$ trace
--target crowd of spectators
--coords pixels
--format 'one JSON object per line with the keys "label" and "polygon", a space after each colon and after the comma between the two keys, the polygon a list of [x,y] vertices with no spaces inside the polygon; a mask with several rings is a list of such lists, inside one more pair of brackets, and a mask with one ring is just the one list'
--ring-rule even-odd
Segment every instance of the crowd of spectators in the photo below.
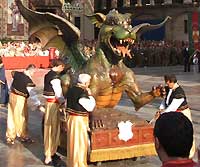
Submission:
{"label": "crowd of spectators", "polygon": [[95,55],[95,50],[97,42],[96,40],[90,40],[92,41],[85,39],[84,40],[80,42],[80,48],[81,50],[88,59],[94,55]]}
{"label": "crowd of spectators", "polygon": [[[0,41],[0,56],[3,57],[10,57],[25,56],[23,57],[30,56],[49,56],[49,50],[43,50],[40,42],[32,42],[34,43],[25,42],[21,41],[23,42],[13,42],[1,43]],[[57,49],[56,51],[56,55],[59,55],[59,51]]]}
{"label": "crowd of spectators", "polygon": [[[130,67],[134,67],[136,66],[140,67],[149,66],[164,66],[179,65],[183,65],[184,63],[183,51],[186,46],[188,43],[187,42],[179,41],[138,41],[140,42],[135,42],[131,47],[132,55],[135,55],[131,58],[127,57],[125,61],[125,64]],[[95,54],[95,49],[97,42],[95,41],[89,41],[85,40],[83,41],[82,42],[82,47],[81,47],[84,53],[88,58]],[[192,53],[191,51],[191,55],[192,57]]]}
{"label": "crowd of spectators", "polygon": [[[2,43],[0,40],[0,56],[3,57],[10,57],[25,56],[23,57],[30,56],[49,56],[49,54],[50,48],[45,50],[42,47],[41,43],[39,42],[26,42],[22,41],[18,42],[14,41],[15,42],[6,42]],[[81,50],[88,59],[93,55],[95,54],[96,41],[94,40],[90,41],[85,39],[86,40],[81,41],[79,46]],[[55,52],[56,56],[59,56],[59,50],[56,49]]]}
{"label": "crowd of spectators", "polygon": [[[132,54],[135,55],[130,59],[128,56],[125,61],[125,64],[129,67],[133,67],[138,66],[136,67],[153,66],[162,66],[179,65],[183,65],[184,63],[183,51],[186,44],[185,42],[181,41],[142,41],[138,42],[135,42],[131,47]],[[19,42],[13,42],[3,43],[3,45],[0,41],[0,56],[4,57],[23,56],[48,56],[49,54],[49,49],[45,50],[43,50],[40,42],[31,43]],[[94,55],[95,55],[95,49],[97,44],[97,40],[91,40],[91,41],[84,39],[84,40],[80,42],[80,49],[88,59]],[[59,57],[59,52],[57,49],[55,53],[57,57],[58,55]]]}
{"label": "crowd of spectators", "polygon": [[132,52],[134,55],[134,57],[126,62],[130,66],[137,66],[141,67],[148,66],[162,66],[179,65],[183,65],[184,62],[183,51],[186,46],[186,42],[180,41],[141,41],[138,43],[134,43],[136,44],[132,45]]}

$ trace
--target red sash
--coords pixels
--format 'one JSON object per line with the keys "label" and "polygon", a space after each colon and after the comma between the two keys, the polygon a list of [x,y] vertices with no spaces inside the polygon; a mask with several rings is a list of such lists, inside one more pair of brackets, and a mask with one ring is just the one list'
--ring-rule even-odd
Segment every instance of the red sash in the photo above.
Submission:
{"label": "red sash", "polygon": [[47,102],[54,103],[59,103],[58,99],[54,98],[47,98]]}

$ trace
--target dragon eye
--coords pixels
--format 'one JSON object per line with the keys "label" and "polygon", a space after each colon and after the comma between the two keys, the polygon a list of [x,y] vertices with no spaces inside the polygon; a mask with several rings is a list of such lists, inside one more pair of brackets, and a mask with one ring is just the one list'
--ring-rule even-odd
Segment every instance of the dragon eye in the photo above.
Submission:
{"label": "dragon eye", "polygon": [[116,22],[112,21],[111,20],[110,25],[115,25],[115,23]]}
{"label": "dragon eye", "polygon": [[131,24],[131,19],[127,19],[126,22],[129,24]]}
{"label": "dragon eye", "polygon": [[127,23],[127,21],[124,21],[123,24],[126,25]]}

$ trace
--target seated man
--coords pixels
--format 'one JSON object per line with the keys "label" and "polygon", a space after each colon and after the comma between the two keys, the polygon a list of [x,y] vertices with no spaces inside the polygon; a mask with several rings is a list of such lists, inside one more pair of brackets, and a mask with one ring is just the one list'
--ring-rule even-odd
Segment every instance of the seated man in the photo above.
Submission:
{"label": "seated man", "polygon": [[170,112],[168,113],[163,113],[157,120],[155,124],[154,130],[155,144],[155,148],[161,161],[162,161],[162,167],[190,167],[199,166],[191,159],[189,159],[190,150],[192,146],[193,140],[193,127],[191,122],[185,115],[180,112]]}

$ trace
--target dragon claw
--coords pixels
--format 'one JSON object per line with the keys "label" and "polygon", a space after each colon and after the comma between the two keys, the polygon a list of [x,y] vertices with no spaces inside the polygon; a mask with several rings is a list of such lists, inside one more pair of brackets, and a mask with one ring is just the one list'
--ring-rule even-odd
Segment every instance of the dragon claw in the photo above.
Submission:
{"label": "dragon claw", "polygon": [[154,85],[152,88],[152,93],[154,97],[164,97],[166,93],[165,86],[164,88],[161,84],[156,87]]}

